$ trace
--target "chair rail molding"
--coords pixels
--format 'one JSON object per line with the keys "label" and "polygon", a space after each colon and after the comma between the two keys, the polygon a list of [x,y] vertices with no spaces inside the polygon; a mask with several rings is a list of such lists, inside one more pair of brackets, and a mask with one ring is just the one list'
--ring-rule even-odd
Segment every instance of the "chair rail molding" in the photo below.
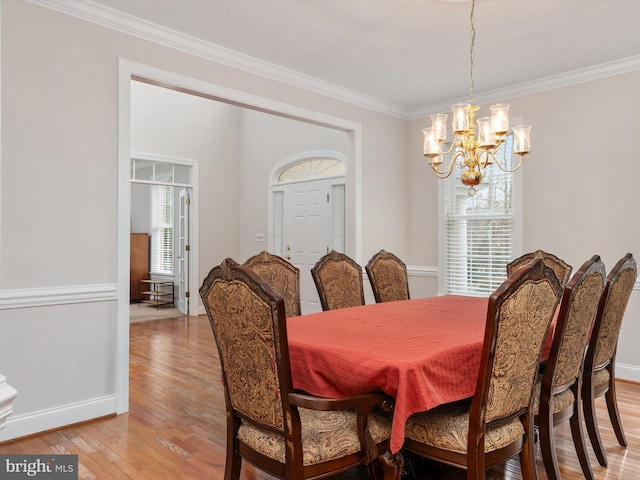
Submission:
{"label": "chair rail molding", "polygon": [[[407,272],[408,276],[413,277],[423,277],[438,278],[438,268],[433,266],[415,266],[407,265]],[[365,281],[369,278],[364,268],[363,271],[363,278]]]}
{"label": "chair rail molding", "polygon": [[7,417],[13,413],[13,401],[17,395],[17,391],[6,382],[6,378],[0,373],[0,429],[2,429],[6,423]]}
{"label": "chair rail molding", "polygon": [[0,310],[56,305],[109,301],[113,301],[117,300],[117,288],[116,284],[93,284],[91,285],[85,285],[16,289],[0,290]]}
{"label": "chair rail molding", "polygon": [[417,266],[407,265],[407,272],[409,276],[422,277],[427,277],[438,278],[438,267],[434,266]]}

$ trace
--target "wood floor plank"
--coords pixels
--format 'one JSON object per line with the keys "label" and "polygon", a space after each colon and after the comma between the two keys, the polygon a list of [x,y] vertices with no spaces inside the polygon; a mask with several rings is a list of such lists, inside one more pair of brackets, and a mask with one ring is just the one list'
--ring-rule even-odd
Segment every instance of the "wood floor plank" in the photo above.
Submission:
{"label": "wood floor plank", "polygon": [[[220,379],[220,369],[212,333],[205,316],[171,318],[131,324],[130,341],[130,413],[98,420],[1,444],[0,454],[16,453],[23,454],[68,453],[77,454],[79,459],[79,478],[84,480],[209,479],[223,479],[225,455],[225,418],[224,395]],[[640,395],[640,384],[618,381],[617,392],[622,421],[629,445],[626,449],[618,445],[606,412],[605,400],[597,399],[598,418],[603,441],[609,462],[608,469],[599,465],[589,444],[588,451],[596,478],[600,480],[640,478],[640,412],[637,399]],[[556,446],[562,480],[582,480],[583,476],[573,445],[568,423],[556,427]],[[416,480],[462,480],[467,477],[462,471],[417,458],[413,463]],[[521,480],[518,460],[512,460],[505,465],[491,470],[487,479]],[[243,465],[241,480],[274,480],[270,476],[248,465]],[[365,480],[370,478],[367,468],[357,468],[331,479],[336,480]],[[547,480],[539,452],[537,460],[539,480]]]}

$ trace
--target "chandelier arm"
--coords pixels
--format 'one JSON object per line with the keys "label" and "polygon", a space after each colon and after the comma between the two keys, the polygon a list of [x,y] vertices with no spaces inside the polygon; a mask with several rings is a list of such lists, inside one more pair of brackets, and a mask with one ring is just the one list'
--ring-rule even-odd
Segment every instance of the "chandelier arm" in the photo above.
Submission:
{"label": "chandelier arm", "polygon": [[455,156],[451,161],[448,167],[443,171],[437,170],[439,169],[430,162],[429,163],[429,164],[434,172],[438,178],[443,179],[448,178],[451,174],[453,171],[455,164]]}
{"label": "chandelier arm", "polygon": [[456,143],[457,143],[455,139],[452,141],[448,150],[444,151],[441,152],[441,155],[446,155],[452,152],[455,147],[457,146]]}
{"label": "chandelier arm", "polygon": [[513,168],[509,169],[502,166],[498,160],[497,157],[493,156],[494,161],[497,166],[503,171],[507,173],[512,173],[519,169],[521,166],[523,162],[524,156],[523,154],[517,154],[520,158],[519,163]]}

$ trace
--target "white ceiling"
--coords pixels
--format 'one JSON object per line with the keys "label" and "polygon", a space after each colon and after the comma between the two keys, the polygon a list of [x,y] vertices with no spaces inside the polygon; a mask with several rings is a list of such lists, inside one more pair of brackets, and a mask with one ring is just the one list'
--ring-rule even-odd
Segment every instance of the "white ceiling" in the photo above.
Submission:
{"label": "white ceiling", "polygon": [[[274,68],[298,74],[410,111],[454,99],[468,98],[470,89],[471,0],[100,0],[89,4],[101,5],[233,51]],[[481,94],[597,66],[624,63],[640,70],[640,0],[477,0],[475,7],[475,31],[474,77],[476,94]]]}

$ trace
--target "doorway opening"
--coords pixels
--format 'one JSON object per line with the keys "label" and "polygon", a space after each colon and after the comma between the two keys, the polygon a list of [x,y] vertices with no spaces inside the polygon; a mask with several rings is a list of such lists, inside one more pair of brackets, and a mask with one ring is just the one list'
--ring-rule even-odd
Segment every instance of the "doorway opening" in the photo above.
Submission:
{"label": "doorway opening", "polygon": [[[130,303],[145,308],[130,308],[130,321],[145,320],[163,317],[196,314],[190,306],[190,286],[193,282],[190,278],[192,253],[198,250],[197,238],[191,233],[192,225],[190,221],[191,201],[197,188],[193,180],[197,161],[137,153],[131,156],[131,203],[131,236],[132,240],[147,242],[141,248],[135,249],[132,244],[130,255]],[[147,280],[160,283],[148,284]]]}
{"label": "doorway opening", "polygon": [[[123,59],[119,59],[118,84],[118,201],[117,272],[118,286],[116,340],[115,388],[116,398],[116,413],[126,413],[129,409],[129,294],[130,214],[131,102],[132,81],[141,82],[201,97],[300,122],[309,125],[316,125],[345,133],[347,138],[347,167],[349,174],[345,181],[345,221],[351,228],[346,232],[345,243],[347,253],[358,261],[361,256],[361,186],[362,128],[359,123],[281,101],[270,99]],[[191,251],[192,279],[198,267],[198,261]],[[198,238],[198,220],[192,222],[192,238]],[[192,199],[191,209],[192,219],[199,219]],[[196,298],[191,298],[191,309],[196,302]],[[311,105],[317,102],[310,96],[309,101]],[[194,185],[200,184],[196,179]]]}

